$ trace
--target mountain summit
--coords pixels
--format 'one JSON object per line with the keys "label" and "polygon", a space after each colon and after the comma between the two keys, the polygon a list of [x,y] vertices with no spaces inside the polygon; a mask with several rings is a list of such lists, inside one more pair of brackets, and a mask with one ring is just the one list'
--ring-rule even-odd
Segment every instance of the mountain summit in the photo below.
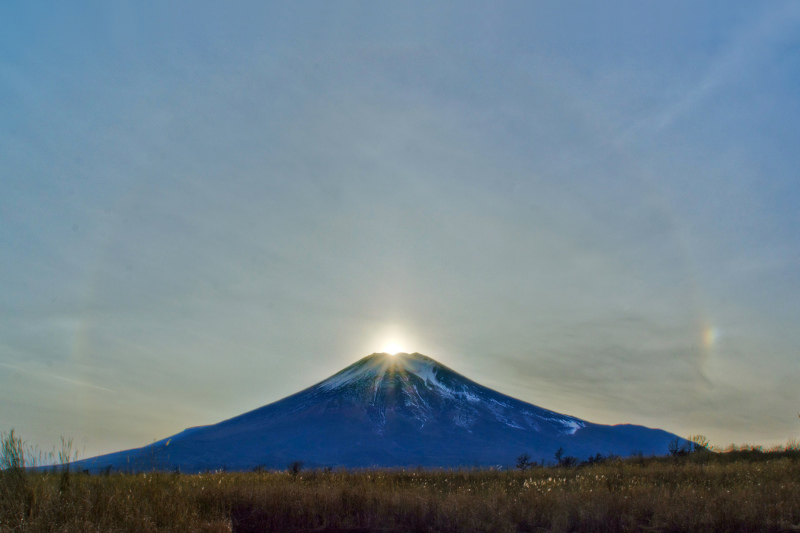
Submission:
{"label": "mountain summit", "polygon": [[377,353],[364,358],[316,386],[323,391],[335,391],[354,400],[357,405],[363,406],[377,433],[384,433],[399,423],[408,424],[421,431],[429,421],[440,429],[473,433],[473,429],[484,431],[496,424],[512,428],[541,430],[545,427],[547,432],[571,434],[586,424],[578,419],[544,410],[499,394],[472,381],[430,358],[418,353],[393,355]]}
{"label": "mountain summit", "polygon": [[606,426],[592,423],[538,407],[485,388],[421,353],[397,354],[376,353],[363,358],[320,383],[281,400],[214,425],[194,427],[151,445],[80,461],[78,467],[98,470],[109,467],[116,469],[177,469],[188,472],[219,469],[248,470],[259,466],[282,469],[291,461],[303,461],[308,467],[441,467],[511,465],[519,454],[526,452],[534,459],[551,460],[558,447],[581,459],[598,454],[628,455],[634,453],[665,454],[674,435],[661,430],[629,425]]}

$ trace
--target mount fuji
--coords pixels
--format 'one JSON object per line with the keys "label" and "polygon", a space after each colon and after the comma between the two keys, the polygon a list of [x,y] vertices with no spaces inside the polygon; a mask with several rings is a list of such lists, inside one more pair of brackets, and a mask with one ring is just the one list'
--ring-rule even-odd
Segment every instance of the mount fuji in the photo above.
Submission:
{"label": "mount fuji", "polygon": [[176,470],[192,472],[221,469],[248,470],[255,468],[283,469],[292,461],[302,461],[307,467],[464,467],[513,464],[518,454],[527,453],[534,460],[551,460],[559,447],[568,455],[583,458],[595,455],[665,454],[676,436],[663,430],[631,425],[602,425],[550,411],[483,387],[421,353],[399,354],[372,353],[318,384],[276,402],[213,425],[194,427],[144,447],[76,461],[72,467],[91,470]]}

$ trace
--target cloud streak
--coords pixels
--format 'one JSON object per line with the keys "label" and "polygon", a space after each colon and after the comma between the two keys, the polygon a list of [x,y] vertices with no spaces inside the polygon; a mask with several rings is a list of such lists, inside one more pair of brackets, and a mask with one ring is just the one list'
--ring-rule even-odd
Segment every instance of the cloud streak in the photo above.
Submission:
{"label": "cloud streak", "polygon": [[55,380],[82,387],[85,387],[110,393],[114,393],[117,391],[83,381],[56,374],[31,370],[14,365],[2,362],[0,362],[0,366],[6,367],[19,372],[24,373],[37,379],[46,381],[51,380]]}

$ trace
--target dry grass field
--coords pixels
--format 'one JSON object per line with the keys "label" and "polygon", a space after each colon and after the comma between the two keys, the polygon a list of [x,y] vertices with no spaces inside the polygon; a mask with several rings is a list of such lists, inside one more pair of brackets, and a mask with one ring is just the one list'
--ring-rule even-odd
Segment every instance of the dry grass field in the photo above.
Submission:
{"label": "dry grass field", "polygon": [[767,452],[749,449],[721,453],[701,452],[679,457],[612,459],[596,464],[570,467],[539,467],[521,471],[472,470],[450,471],[411,470],[399,471],[321,471],[182,474],[158,473],[91,475],[55,469],[48,472],[33,472],[11,467],[0,472],[0,532],[209,532],[316,531],[320,532],[417,531],[441,532],[586,531],[688,531],[755,532],[800,531],[800,451],[793,447]]}

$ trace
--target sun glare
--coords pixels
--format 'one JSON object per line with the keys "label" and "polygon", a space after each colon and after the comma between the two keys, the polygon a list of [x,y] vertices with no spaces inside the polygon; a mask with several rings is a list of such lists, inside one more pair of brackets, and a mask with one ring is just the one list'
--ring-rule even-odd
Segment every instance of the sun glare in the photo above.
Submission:
{"label": "sun glare", "polygon": [[390,342],[383,347],[382,352],[393,356],[399,353],[404,352],[404,350],[398,343]]}

